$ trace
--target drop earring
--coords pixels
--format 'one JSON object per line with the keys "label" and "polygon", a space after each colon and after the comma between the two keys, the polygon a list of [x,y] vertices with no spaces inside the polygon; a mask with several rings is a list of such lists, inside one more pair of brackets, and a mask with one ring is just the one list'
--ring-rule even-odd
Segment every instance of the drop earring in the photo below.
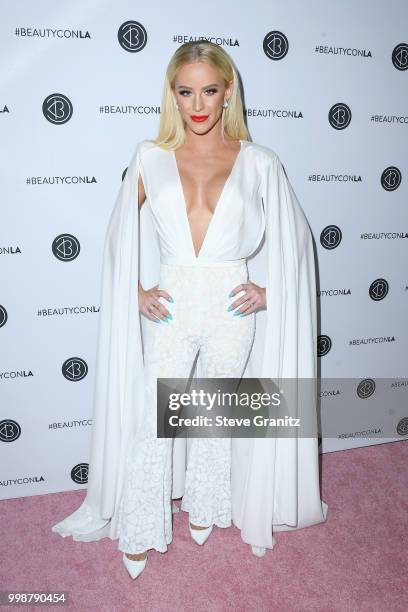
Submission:
{"label": "drop earring", "polygon": [[224,100],[223,107],[224,109],[228,108],[228,102],[225,98]]}
{"label": "drop earring", "polygon": [[177,110],[179,110],[179,106],[177,102],[176,105],[175,104]]}

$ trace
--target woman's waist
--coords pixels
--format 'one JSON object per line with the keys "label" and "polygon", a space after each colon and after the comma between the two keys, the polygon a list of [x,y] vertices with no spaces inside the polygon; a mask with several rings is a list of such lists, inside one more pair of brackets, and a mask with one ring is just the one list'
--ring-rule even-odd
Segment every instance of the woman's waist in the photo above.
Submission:
{"label": "woman's waist", "polygon": [[247,263],[247,259],[243,258],[231,260],[213,260],[200,257],[194,258],[167,255],[163,255],[160,260],[160,267],[177,267],[200,268],[216,268],[221,267],[225,268],[234,267],[241,267],[246,268]]}
{"label": "woman's waist", "polygon": [[247,282],[248,278],[248,269],[246,259],[227,261],[211,261],[198,258],[194,261],[188,260],[174,260],[171,264],[169,261],[160,263],[160,281],[161,285],[166,285],[170,287],[178,287],[181,292],[191,292],[197,290],[204,293],[208,292],[213,294],[219,292],[224,293],[227,288],[229,293],[236,285]]}

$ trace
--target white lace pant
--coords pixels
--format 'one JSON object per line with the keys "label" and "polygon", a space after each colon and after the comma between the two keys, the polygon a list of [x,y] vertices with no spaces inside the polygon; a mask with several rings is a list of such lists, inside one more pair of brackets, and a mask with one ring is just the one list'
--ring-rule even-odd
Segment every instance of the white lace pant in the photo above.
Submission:
{"label": "white lace pant", "polygon": [[[189,378],[198,350],[200,363],[200,378],[241,378],[251,350],[255,331],[255,314],[236,316],[226,308],[243,293],[229,297],[230,291],[238,285],[248,281],[247,263],[226,264],[208,267],[161,264],[159,288],[167,291],[175,299],[173,303],[159,298],[174,318],[167,322],[156,323],[147,319],[144,349],[146,380],[146,413],[144,430],[132,443],[128,454],[124,490],[120,506],[118,549],[122,551],[135,554],[152,548],[164,553],[172,540],[172,460],[173,438],[156,438],[157,413],[156,408],[156,378]],[[230,486],[231,438],[192,438],[188,458],[184,493],[181,508],[189,513],[190,522],[197,525],[227,527],[231,526],[231,491]]]}

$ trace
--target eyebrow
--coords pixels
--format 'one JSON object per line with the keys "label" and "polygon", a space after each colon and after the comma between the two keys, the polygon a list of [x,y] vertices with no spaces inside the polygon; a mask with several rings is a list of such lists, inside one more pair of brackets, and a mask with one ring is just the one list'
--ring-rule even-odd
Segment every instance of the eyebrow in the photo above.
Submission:
{"label": "eyebrow", "polygon": [[[215,83],[207,85],[201,89],[206,89],[210,87],[216,86],[220,86],[219,85],[218,83]],[[191,89],[191,87],[180,85],[176,87],[178,88],[177,89],[183,88],[186,89]]]}

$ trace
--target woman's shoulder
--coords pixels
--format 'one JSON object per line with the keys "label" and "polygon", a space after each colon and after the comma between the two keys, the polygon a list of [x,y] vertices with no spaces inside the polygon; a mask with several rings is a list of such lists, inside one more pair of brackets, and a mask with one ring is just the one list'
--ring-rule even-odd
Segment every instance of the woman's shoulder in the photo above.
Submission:
{"label": "woman's shoulder", "polygon": [[261,176],[270,171],[278,172],[283,165],[277,152],[270,146],[249,141],[245,141],[247,148],[251,153],[246,159],[255,166],[255,167]]}
{"label": "woman's shoulder", "polygon": [[152,149],[158,149],[157,144],[152,140],[146,139],[138,142],[136,146],[136,150],[137,150],[142,154]]}
{"label": "woman's shoulder", "polygon": [[144,139],[137,142],[133,148],[132,159],[135,163],[138,158],[143,165],[148,163],[152,156],[152,154],[154,158],[159,148],[153,140]]}
{"label": "woman's shoulder", "polygon": [[279,160],[279,157],[276,151],[269,146],[253,142],[254,141],[244,141],[246,147],[250,149],[257,157],[268,161],[273,160],[271,161]]}

